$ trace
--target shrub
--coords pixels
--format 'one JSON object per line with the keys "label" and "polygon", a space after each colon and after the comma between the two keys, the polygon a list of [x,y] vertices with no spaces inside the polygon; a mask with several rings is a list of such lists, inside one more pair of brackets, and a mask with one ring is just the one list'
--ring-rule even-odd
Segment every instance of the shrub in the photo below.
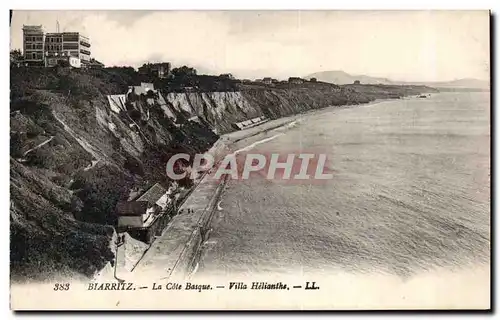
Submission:
{"label": "shrub", "polygon": [[79,189],[77,195],[83,202],[83,207],[77,219],[87,222],[105,224],[112,224],[113,221],[116,203],[121,199],[127,196],[133,183],[132,179],[126,176],[116,168],[108,166],[103,166],[93,170],[80,173],[75,179],[73,187]]}

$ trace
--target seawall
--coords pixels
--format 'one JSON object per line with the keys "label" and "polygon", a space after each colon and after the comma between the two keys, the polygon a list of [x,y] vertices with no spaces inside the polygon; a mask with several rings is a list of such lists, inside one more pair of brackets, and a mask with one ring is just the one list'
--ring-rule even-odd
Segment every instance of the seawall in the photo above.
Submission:
{"label": "seawall", "polygon": [[211,229],[211,221],[216,211],[216,207],[221,197],[221,195],[226,185],[227,179],[227,175],[217,187],[205,210],[197,229],[195,229],[185,248],[172,272],[169,277],[174,279],[183,278],[195,269],[202,251],[202,244],[208,239]]}
{"label": "seawall", "polygon": [[[203,243],[207,238],[210,230],[209,226],[217,204],[226,184],[227,176],[220,180],[214,180],[208,173],[199,182],[191,193],[179,208],[178,214],[174,216],[164,231],[152,244],[133,268],[133,275],[126,272],[121,278],[143,276],[149,279],[181,278],[188,274],[196,264]],[[213,156],[216,161],[220,161],[228,151],[227,143],[220,138],[207,152]]]}

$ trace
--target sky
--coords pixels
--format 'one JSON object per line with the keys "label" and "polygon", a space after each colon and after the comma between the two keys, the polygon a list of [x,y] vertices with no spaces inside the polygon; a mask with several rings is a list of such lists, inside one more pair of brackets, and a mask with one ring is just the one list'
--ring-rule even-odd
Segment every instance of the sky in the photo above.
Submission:
{"label": "sky", "polygon": [[463,78],[489,79],[489,11],[14,11],[11,26],[11,48],[22,48],[22,25],[43,25],[46,32],[56,32],[56,21],[59,21],[60,31],[79,31],[90,38],[93,57],[109,66],[132,66],[137,68],[145,62],[171,61],[173,67],[185,65],[195,67],[199,73],[216,74],[231,73],[237,77],[253,79],[267,76],[283,79],[293,76],[303,76],[320,71],[339,70],[355,75],[379,76],[401,81],[445,81]]}

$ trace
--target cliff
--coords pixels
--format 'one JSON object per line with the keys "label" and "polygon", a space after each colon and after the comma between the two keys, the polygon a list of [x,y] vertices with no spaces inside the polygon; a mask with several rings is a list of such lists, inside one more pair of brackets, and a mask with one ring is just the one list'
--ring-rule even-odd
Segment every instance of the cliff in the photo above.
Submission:
{"label": "cliff", "polygon": [[[393,98],[432,90],[426,87],[370,86],[341,86],[319,83],[309,83],[299,86],[285,85],[273,87],[234,84],[235,91],[212,92],[198,88],[197,92],[172,92],[168,84],[154,83],[158,91],[143,93],[129,92],[129,86],[133,85],[130,75],[114,70],[81,70],[28,68],[12,68],[11,73],[10,155],[11,197],[10,217],[11,225],[11,271],[13,279],[43,279],[60,274],[91,276],[114,258],[108,244],[113,237],[114,209],[118,200],[127,198],[132,189],[144,189],[157,182],[168,188],[171,183],[165,173],[165,164],[172,154],[179,152],[194,153],[207,151],[218,138],[218,134],[234,130],[234,123],[260,116],[276,118],[328,106],[364,103],[377,98]],[[181,181],[181,186],[191,186],[192,180]],[[116,96],[126,97],[122,102],[113,100]]]}

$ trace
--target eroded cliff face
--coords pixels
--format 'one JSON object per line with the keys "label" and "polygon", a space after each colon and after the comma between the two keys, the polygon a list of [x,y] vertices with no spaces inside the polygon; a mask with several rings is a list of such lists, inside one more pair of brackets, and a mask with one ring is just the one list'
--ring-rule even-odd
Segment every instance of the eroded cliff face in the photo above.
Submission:
{"label": "eroded cliff face", "polygon": [[[173,93],[164,88],[152,94],[127,94],[128,86],[138,84],[128,83],[115,74],[99,71],[90,71],[18,68],[11,70],[11,166],[10,170],[11,180],[11,267],[13,278],[45,279],[49,276],[63,272],[91,276],[114,258],[109,243],[113,237],[114,211],[117,201],[127,198],[131,188],[145,188],[159,181],[167,189],[171,183],[165,173],[165,164],[172,155],[179,152],[195,153],[207,151],[218,138],[218,134],[234,131],[234,123],[261,116],[265,116],[271,119],[329,106],[364,103],[377,98],[394,97],[422,92],[417,88],[365,88],[366,93],[353,88],[322,84],[300,87],[256,89],[242,87],[240,92],[195,92]],[[125,95],[124,104],[110,105],[109,95]]]}
{"label": "eroded cliff face", "polygon": [[178,112],[186,112],[188,117],[197,116],[207,122],[210,127],[220,133],[234,130],[233,124],[237,122],[242,121],[262,115],[262,111],[258,105],[252,105],[241,92],[213,92],[209,93],[166,93],[165,98],[170,108]]}
{"label": "eroded cliff face", "polygon": [[201,92],[179,93],[164,93],[169,111],[164,114],[167,116],[173,113],[185,113],[187,117],[198,116],[208,123],[209,127],[215,129],[220,133],[225,133],[235,130],[234,123],[261,116],[265,116],[271,119],[282,117],[331,106],[354,105],[368,102],[378,99],[398,98],[409,95],[416,95],[423,92],[436,92],[433,88],[414,86],[383,86],[379,85],[353,86],[339,86],[323,83],[316,84],[292,85],[284,87],[273,87],[253,89],[241,85],[241,91],[233,92]]}

